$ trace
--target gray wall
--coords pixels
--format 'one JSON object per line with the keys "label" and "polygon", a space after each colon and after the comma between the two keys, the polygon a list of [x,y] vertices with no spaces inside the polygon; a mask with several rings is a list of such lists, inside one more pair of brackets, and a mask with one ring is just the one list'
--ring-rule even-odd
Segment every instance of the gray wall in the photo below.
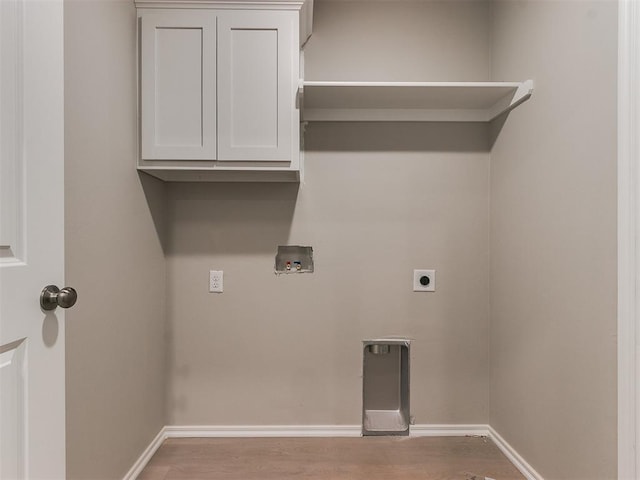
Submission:
{"label": "gray wall", "polygon": [[493,79],[534,78],[536,90],[533,99],[512,113],[498,139],[491,155],[491,425],[547,479],[616,479],[616,111],[617,11],[615,2],[575,2],[503,1],[494,3],[493,46]]}
{"label": "gray wall", "polygon": [[[467,124],[312,124],[306,135],[306,180],[301,186],[278,184],[164,184],[135,173],[135,11],[130,0],[65,1],[66,235],[68,283],[78,288],[81,300],[67,315],[68,479],[121,478],[164,424],[359,424],[361,403],[361,339],[402,334],[412,338],[412,410],[418,423],[491,423],[546,479],[615,478],[616,434],[616,165],[616,8],[614,2],[535,1],[471,2],[340,2],[317,0],[314,33],[306,49],[306,78],[314,80],[536,80],[535,98],[512,113],[489,154],[493,138],[485,128]],[[313,245],[317,271],[311,275],[274,276],[273,261],[277,244]],[[413,268],[436,268],[438,285],[434,295],[411,292]],[[225,293],[207,294],[208,269],[225,271]],[[106,303],[104,292],[117,292],[119,301]]]}
{"label": "gray wall", "polygon": [[[168,186],[170,369],[168,417],[169,424],[353,424],[361,423],[361,340],[388,335],[405,335],[412,338],[412,410],[418,423],[487,423],[488,417],[488,199],[489,150],[487,130],[473,125],[407,124],[311,124],[306,135],[306,179],[303,185],[217,184],[173,184]],[[307,79],[394,79],[398,69],[411,67],[415,79],[489,79],[489,9],[485,2],[397,2],[392,6],[368,2],[317,2],[313,36],[306,48]],[[317,271],[309,275],[274,276],[274,255],[279,244],[313,245]],[[437,268],[437,290],[434,294],[412,293],[413,268]],[[224,269],[224,294],[208,294],[208,269]],[[406,38],[409,21],[423,40],[406,42],[401,56],[393,42]],[[419,27],[421,23],[439,27],[438,34]],[[452,43],[439,38],[445,33]]]}
{"label": "gray wall", "polygon": [[[67,479],[121,479],[164,424],[165,370],[165,262],[159,238],[135,167],[136,149],[135,10],[130,0],[64,1],[65,38],[66,262],[67,282],[79,290],[78,304],[66,314],[67,369]],[[147,193],[156,212],[161,208],[163,184],[148,182]]]}
{"label": "gray wall", "polygon": [[306,61],[305,80],[386,81],[481,81],[490,79],[490,12],[487,0],[395,0],[383,1],[361,0],[315,0],[313,34],[305,49]]}

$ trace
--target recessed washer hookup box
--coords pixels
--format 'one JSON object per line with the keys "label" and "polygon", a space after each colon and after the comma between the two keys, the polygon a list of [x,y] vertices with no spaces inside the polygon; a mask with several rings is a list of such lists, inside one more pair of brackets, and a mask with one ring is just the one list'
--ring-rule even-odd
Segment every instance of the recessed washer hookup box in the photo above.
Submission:
{"label": "recessed washer hookup box", "polygon": [[295,246],[289,245],[287,246],[278,246],[275,262],[275,270],[276,274],[305,273],[314,273],[313,249],[309,246]]}
{"label": "recessed washer hookup box", "polygon": [[409,377],[410,339],[376,339],[363,341],[363,397],[362,432],[363,436],[388,435],[409,435],[410,424]]}

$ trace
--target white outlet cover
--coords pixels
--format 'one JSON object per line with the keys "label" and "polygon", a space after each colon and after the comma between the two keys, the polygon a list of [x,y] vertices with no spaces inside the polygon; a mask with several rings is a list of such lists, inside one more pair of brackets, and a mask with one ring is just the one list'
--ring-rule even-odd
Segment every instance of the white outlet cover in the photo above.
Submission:
{"label": "white outlet cover", "polygon": [[[436,271],[433,269],[415,269],[413,272],[413,292],[434,292],[436,284]],[[423,285],[421,282],[422,277],[426,277],[429,279],[427,285]]]}
{"label": "white outlet cover", "polygon": [[210,270],[209,283],[209,293],[223,293],[223,271]]}

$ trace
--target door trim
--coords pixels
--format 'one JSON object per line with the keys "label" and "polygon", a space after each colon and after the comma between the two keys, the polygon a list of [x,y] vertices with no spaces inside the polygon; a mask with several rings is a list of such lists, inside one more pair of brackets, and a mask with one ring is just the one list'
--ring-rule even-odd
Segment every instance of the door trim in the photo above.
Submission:
{"label": "door trim", "polygon": [[640,223],[639,187],[640,145],[640,93],[637,88],[640,83],[640,6],[635,0],[621,0],[619,4],[618,45],[618,479],[636,479],[639,472],[640,459],[636,450],[640,401],[638,394],[637,363],[639,359],[636,336],[640,331],[638,320],[638,302],[640,298],[637,280],[640,274],[639,252],[637,242]]}

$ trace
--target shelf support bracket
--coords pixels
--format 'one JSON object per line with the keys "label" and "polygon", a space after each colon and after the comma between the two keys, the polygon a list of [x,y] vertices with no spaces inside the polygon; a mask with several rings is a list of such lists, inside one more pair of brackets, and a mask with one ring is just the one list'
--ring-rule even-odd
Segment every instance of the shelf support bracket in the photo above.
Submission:
{"label": "shelf support bracket", "polygon": [[508,96],[496,104],[489,112],[489,116],[488,121],[492,121],[498,117],[514,109],[529,99],[533,92],[533,80],[525,80],[518,88],[512,97]]}

